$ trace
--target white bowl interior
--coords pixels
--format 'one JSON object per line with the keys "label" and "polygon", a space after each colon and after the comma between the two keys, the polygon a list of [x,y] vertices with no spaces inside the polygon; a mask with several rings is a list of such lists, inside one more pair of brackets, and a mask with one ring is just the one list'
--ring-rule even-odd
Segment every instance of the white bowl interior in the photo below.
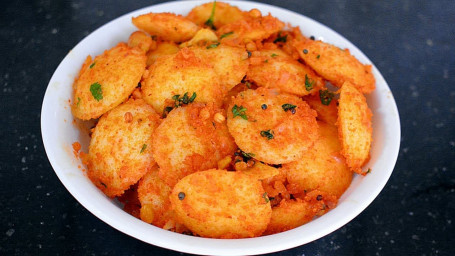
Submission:
{"label": "white bowl interior", "polygon": [[[41,118],[42,137],[49,160],[58,177],[71,194],[86,208],[96,216],[113,227],[129,235],[148,243],[162,247],[183,252],[212,255],[259,254],[283,250],[308,243],[332,232],[350,221],[368,206],[384,187],[392,172],[397,159],[400,141],[400,125],[397,107],[389,87],[379,71],[373,65],[373,70],[376,80],[377,90],[366,98],[373,113],[373,142],[370,162],[365,166],[372,169],[371,173],[364,177],[356,175],[349,188],[340,199],[337,207],[321,217],[296,229],[273,235],[249,239],[225,240],[201,238],[183,235],[163,230],[136,219],[122,210],[115,200],[110,199],[97,189],[79,168],[83,164],[74,156],[71,144],[77,141],[81,143],[83,152],[87,152],[89,139],[86,127],[91,124],[75,121],[71,113],[69,101],[72,97],[72,83],[87,55],[95,56],[112,47],[121,41],[126,41],[135,28],[131,22],[131,17],[150,12],[172,12],[186,15],[192,7],[208,1],[187,1],[165,3],[141,9],[127,14],[108,23],[90,34],[71,50],[60,64],[50,80],[43,102]],[[342,48],[347,48],[363,63],[372,63],[364,54],[345,38],[320,23],[301,15],[281,8],[259,3],[236,1],[230,3],[244,10],[257,8],[295,26],[299,25],[306,36],[314,35],[318,38]]]}

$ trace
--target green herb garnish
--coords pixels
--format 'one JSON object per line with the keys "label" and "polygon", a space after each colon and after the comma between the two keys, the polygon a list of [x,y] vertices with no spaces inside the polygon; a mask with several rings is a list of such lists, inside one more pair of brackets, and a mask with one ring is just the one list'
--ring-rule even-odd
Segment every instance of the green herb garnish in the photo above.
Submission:
{"label": "green herb garnish", "polygon": [[305,75],[305,88],[307,91],[311,91],[313,89],[314,81],[310,79],[309,78],[306,73]]}
{"label": "green herb garnish", "polygon": [[316,55],[318,56],[315,58],[319,59],[320,57],[320,55]]}
{"label": "green herb garnish", "polygon": [[[183,105],[186,105],[193,102],[195,99],[197,95],[194,91],[191,97],[188,96],[188,92],[184,92],[186,93],[180,98],[180,95],[178,94],[173,96],[172,99],[175,101],[174,104],[175,107],[179,107]],[[171,108],[169,111],[172,110]]]}
{"label": "green herb garnish", "polygon": [[90,86],[90,91],[95,100],[99,101],[103,98],[101,86],[97,81]]}
{"label": "green herb garnish", "polygon": [[279,56],[277,54],[273,53],[272,52],[271,57],[274,57]]}
{"label": "green herb garnish", "polygon": [[281,31],[280,33],[279,31],[278,36],[273,42],[273,43],[282,42],[287,42],[287,36],[289,35],[281,36]]}
{"label": "green herb garnish", "polygon": [[273,133],[274,134],[273,130],[264,130],[266,131],[261,131],[260,133],[262,137],[266,137],[269,140],[274,138],[274,137]]}
{"label": "green herb garnish", "polygon": [[232,109],[233,117],[234,119],[237,116],[239,116],[245,120],[249,120],[248,119],[245,112],[247,109],[245,107],[241,106],[240,107],[236,105],[234,105]]}
{"label": "green herb garnish", "polygon": [[164,118],[168,116],[166,115],[168,115],[170,111],[174,109],[174,107],[168,106],[164,108],[162,116]]}
{"label": "green herb garnish", "polygon": [[81,99],[79,96],[77,99],[78,100],[76,104],[76,105],[78,108],[81,100]]}
{"label": "green herb garnish", "polygon": [[256,155],[252,153],[247,153],[243,151],[241,151],[241,153],[246,159],[250,159],[254,157]]}
{"label": "green herb garnish", "polygon": [[263,62],[268,63],[268,59],[267,59]]}
{"label": "green herb garnish", "polygon": [[143,153],[147,147],[147,144],[143,144],[142,149],[141,147],[140,153]]}
{"label": "green herb garnish", "polygon": [[91,69],[95,66],[96,62],[92,63],[89,67]]}
{"label": "green herb garnish", "polygon": [[282,107],[285,112],[296,108],[296,105],[291,105],[293,104],[285,103],[287,104],[283,104]]}
{"label": "green herb garnish", "polygon": [[208,49],[215,48],[219,46],[220,45],[219,41],[218,43],[211,44],[206,47]]}
{"label": "green herb garnish", "polygon": [[220,39],[222,39],[228,36],[233,34],[235,32],[232,31],[227,33],[226,33],[220,36]]}
{"label": "green herb garnish", "polygon": [[329,91],[330,90],[319,90],[319,94],[320,98],[322,104],[328,106],[331,102],[334,96],[334,93]]}
{"label": "green herb garnish", "polygon": [[216,1],[214,1],[212,8],[211,14],[209,18],[204,24],[214,30],[216,30],[216,27],[214,25],[214,20],[216,5]]}
{"label": "green herb garnish", "polygon": [[269,203],[270,200],[269,199],[267,196],[267,192],[264,192],[262,196],[267,204],[268,203]]}

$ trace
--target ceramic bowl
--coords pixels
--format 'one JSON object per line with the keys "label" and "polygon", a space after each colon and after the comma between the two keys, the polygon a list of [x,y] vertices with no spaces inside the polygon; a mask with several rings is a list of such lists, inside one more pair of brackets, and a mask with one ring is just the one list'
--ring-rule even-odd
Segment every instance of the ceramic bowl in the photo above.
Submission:
{"label": "ceramic bowl", "polygon": [[300,26],[304,35],[309,36],[313,35],[318,39],[331,43],[341,48],[347,48],[363,63],[373,64],[373,73],[376,79],[376,90],[366,98],[373,113],[373,141],[370,161],[366,164],[366,168],[371,168],[372,172],[365,176],[355,175],[351,185],[340,199],[337,207],[326,214],[298,228],[277,234],[254,238],[229,240],[202,238],[170,232],[145,223],[122,210],[121,205],[115,200],[110,199],[94,186],[81,169],[85,168],[78,158],[74,156],[71,144],[77,141],[81,143],[83,152],[87,152],[89,139],[87,126],[91,125],[75,121],[71,113],[69,100],[72,100],[72,83],[87,55],[95,56],[123,41],[127,41],[129,34],[136,30],[131,21],[132,17],[151,12],[172,12],[185,15],[195,6],[207,1],[186,1],[182,2],[171,2],[152,6],[128,13],[104,25],[86,37],[72,49],[60,64],[51,78],[44,97],[41,116],[42,137],[47,155],[55,173],[70,193],[87,209],[101,220],[118,230],[147,243],[173,250],[195,254],[218,255],[247,255],[268,253],[287,249],[308,243],[324,236],[343,226],[363,211],[376,197],[384,187],[392,172],[397,159],[400,141],[400,121],[395,101],[389,87],[381,74],[370,60],[354,45],[342,36],[325,26],[309,18],[291,11],[265,4],[243,1],[230,2],[242,10],[259,9],[263,14],[270,13],[274,16],[295,26]]}

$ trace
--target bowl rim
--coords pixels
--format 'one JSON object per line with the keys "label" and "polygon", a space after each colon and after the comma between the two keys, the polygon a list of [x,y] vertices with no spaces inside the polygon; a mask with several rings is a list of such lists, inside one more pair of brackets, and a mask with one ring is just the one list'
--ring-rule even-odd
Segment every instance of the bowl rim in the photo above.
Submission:
{"label": "bowl rim", "polygon": [[[283,20],[285,16],[289,19],[294,19],[299,21],[295,26],[301,23],[309,23],[323,30],[327,38],[335,37],[342,41],[352,54],[361,59],[365,63],[372,64],[377,84],[380,83],[385,92],[378,92],[379,96],[387,94],[387,102],[391,105],[386,109],[394,116],[387,125],[390,133],[385,139],[391,142],[387,146],[388,161],[384,165],[385,173],[379,176],[372,173],[364,177],[356,177],[358,182],[366,180],[375,185],[369,193],[362,196],[361,203],[348,200],[323,216],[295,229],[272,235],[254,238],[236,239],[216,239],[187,236],[164,230],[145,223],[128,214],[119,208],[116,211],[113,207],[111,212],[107,212],[102,209],[114,203],[107,200],[101,206],[92,200],[91,196],[83,195],[77,187],[62,171],[65,167],[58,163],[55,145],[56,138],[52,137],[58,131],[52,126],[58,116],[52,109],[55,108],[54,93],[51,89],[65,65],[69,65],[71,52],[102,31],[117,24],[130,17],[161,9],[173,10],[174,6],[189,11],[192,7],[212,1],[173,1],[150,6],[130,12],[108,22],[91,33],[78,43],[65,57],[59,65],[50,80],[44,96],[41,112],[41,128],[44,147],[50,163],[59,179],[76,200],[99,219],[118,230],[126,234],[150,244],[169,249],[186,253],[212,255],[251,255],[275,252],[299,246],[320,238],[342,227],[362,212],[377,196],[384,187],[390,177],[397,160],[400,144],[401,132],[399,114],[394,98],[387,83],[372,62],[354,45],[348,40],[330,28],[306,16],[283,8],[266,4],[247,1],[222,1],[235,5],[244,10],[255,8],[270,11],[272,15]],[[114,216],[121,216],[127,221],[119,222]],[[377,176],[382,179],[373,182],[369,181]],[[347,214],[340,215],[341,210],[347,211]]]}

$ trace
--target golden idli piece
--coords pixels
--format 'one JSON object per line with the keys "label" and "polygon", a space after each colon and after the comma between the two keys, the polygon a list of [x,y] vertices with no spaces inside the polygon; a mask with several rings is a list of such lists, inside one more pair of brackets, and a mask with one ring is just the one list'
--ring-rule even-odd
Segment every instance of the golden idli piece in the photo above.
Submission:
{"label": "golden idli piece", "polygon": [[366,99],[363,94],[356,89],[356,87],[349,82],[345,82],[341,88],[338,110],[338,132],[342,145],[342,153],[345,157],[348,165],[355,173],[363,174],[361,167],[368,161],[372,138],[372,113],[367,104]]}
{"label": "golden idli piece", "polygon": [[244,19],[233,22],[220,27],[216,32],[222,41],[229,41],[234,42],[245,43],[258,40],[262,40],[267,38],[272,35],[280,31],[284,28],[284,23],[269,14],[270,15],[265,16],[261,16],[254,18],[250,16]]}
{"label": "golden idli piece", "polygon": [[336,124],[338,116],[338,101],[335,97],[334,99],[335,93],[323,88],[317,94],[309,95],[303,98],[310,106],[313,109],[317,112],[317,119],[324,122],[332,125]]}
{"label": "golden idli piece", "polygon": [[330,125],[323,122],[318,122],[319,130],[319,139],[315,141],[314,146],[310,149],[300,158],[296,161],[281,166],[286,173],[287,179],[291,187],[295,188],[299,192],[315,190],[319,190],[339,198],[349,186],[352,180],[353,173],[347,166],[344,158],[341,154],[341,145],[339,141],[336,126]]}
{"label": "golden idli piece", "polygon": [[[246,13],[240,10],[238,7],[227,4],[229,3],[217,2],[211,2],[204,4],[200,5],[193,8],[187,16],[187,18],[199,26],[207,26],[212,27],[211,24],[216,28],[218,28],[222,26],[236,21],[241,20],[246,16]],[[213,13],[212,23],[208,22],[212,15],[212,11]]]}
{"label": "golden idli piece", "polygon": [[138,197],[141,204],[140,214],[140,218],[144,221],[148,223],[152,224],[158,227],[162,228],[171,220],[173,220],[173,213],[171,208],[171,204],[169,198],[171,192],[171,188],[163,181],[159,178],[158,173],[158,167],[156,164],[152,169],[148,171],[146,175],[139,181],[138,190]]}
{"label": "golden idli piece", "polygon": [[143,98],[161,115],[166,105],[166,100],[171,102],[176,95],[182,96],[186,93],[191,96],[195,93],[195,98],[190,102],[215,102],[220,106],[223,98],[228,89],[222,88],[218,81],[218,77],[212,65],[202,58],[196,56],[194,51],[189,48],[183,48],[177,54],[163,56],[159,58],[150,66],[148,75],[142,84]]}
{"label": "golden idli piece", "polygon": [[150,36],[145,33],[141,31],[134,31],[130,36],[128,40],[128,46],[132,48],[136,47],[140,49],[145,52],[148,52],[151,48],[156,47],[156,43]]}
{"label": "golden idli piece", "polygon": [[87,173],[92,182],[108,196],[113,197],[121,195],[127,189],[132,185],[138,182],[145,173],[152,168],[155,163],[152,153],[151,147],[152,143],[152,135],[156,127],[158,127],[160,120],[153,108],[140,99],[136,100],[130,100],[103,115],[94,129],[90,143],[88,156],[89,160]]}
{"label": "golden idli piece", "polygon": [[321,209],[324,205],[321,203],[313,203],[297,198],[299,199],[293,200],[281,200],[278,206],[272,208],[272,216],[269,224],[266,230],[262,235],[269,235],[277,233],[286,231],[300,226],[311,221]]}
{"label": "golden idli piece", "polygon": [[158,57],[175,54],[179,51],[179,47],[173,42],[158,42],[156,48],[152,50],[147,53],[147,67],[148,67],[154,63]]}
{"label": "golden idli piece", "polygon": [[295,161],[304,155],[307,149],[311,147],[318,136],[316,117],[316,112],[310,108],[308,104],[295,95],[280,94],[273,90],[264,88],[257,88],[259,89],[241,92],[234,98],[229,106],[227,115],[229,132],[231,133],[240,149],[247,153],[253,154],[254,158],[269,164],[280,164]]}
{"label": "golden idli piece", "polygon": [[193,103],[186,106],[173,109],[156,130],[154,134],[153,148],[154,156],[160,168],[159,176],[172,188],[179,180],[188,175],[195,172],[217,167],[218,161],[233,154],[236,149],[236,145],[228,131],[225,120],[220,123],[215,120],[215,116],[218,114],[224,115],[224,111],[217,108],[212,104]]}
{"label": "golden idli piece", "polygon": [[246,73],[248,69],[249,63],[248,58],[248,54],[245,49],[237,47],[228,46],[223,44],[214,44],[216,47],[209,46],[201,48],[196,48],[192,49],[195,53],[197,57],[205,60],[212,65],[215,71],[218,76],[218,80],[227,90],[231,90],[235,86],[241,82]]}
{"label": "golden idli piece", "polygon": [[260,236],[266,228],[270,220],[272,212],[269,200],[262,187],[261,182],[240,172],[230,172],[223,170],[212,169],[205,171],[197,172],[185,177],[176,184],[171,193],[170,200],[175,211],[177,219],[196,234],[203,237],[218,238],[244,238]]}
{"label": "golden idli piece", "polygon": [[162,39],[166,41],[181,42],[186,41],[190,39],[195,35],[198,30],[198,26],[189,20],[182,16],[171,13],[149,13],[132,18],[132,23],[138,28],[153,36],[157,36]]}
{"label": "golden idli piece", "polygon": [[99,118],[101,115],[117,106],[128,98],[140,81],[145,69],[146,57],[143,51],[134,48],[130,48],[124,43],[120,43],[111,49],[96,57],[93,61],[90,55],[88,56],[81,69],[78,76],[73,85],[73,91],[74,99],[71,107],[73,115],[78,118],[84,120]]}
{"label": "golden idli piece", "polygon": [[259,86],[278,89],[282,92],[293,94],[299,96],[303,96],[317,92],[324,84],[323,80],[318,76],[307,66],[298,62],[281,50],[278,49],[274,50],[264,50],[260,51],[260,56],[266,60],[261,61],[256,65],[251,65],[247,73],[247,80],[255,82]]}
{"label": "golden idli piece", "polygon": [[364,65],[350,53],[348,49],[343,50],[333,45],[321,41],[307,40],[295,42],[294,45],[301,57],[305,62],[308,65],[324,78],[330,81],[334,85],[338,87],[342,86],[344,82],[351,82],[361,93],[371,93],[375,88],[375,79],[372,73],[372,65]]}

